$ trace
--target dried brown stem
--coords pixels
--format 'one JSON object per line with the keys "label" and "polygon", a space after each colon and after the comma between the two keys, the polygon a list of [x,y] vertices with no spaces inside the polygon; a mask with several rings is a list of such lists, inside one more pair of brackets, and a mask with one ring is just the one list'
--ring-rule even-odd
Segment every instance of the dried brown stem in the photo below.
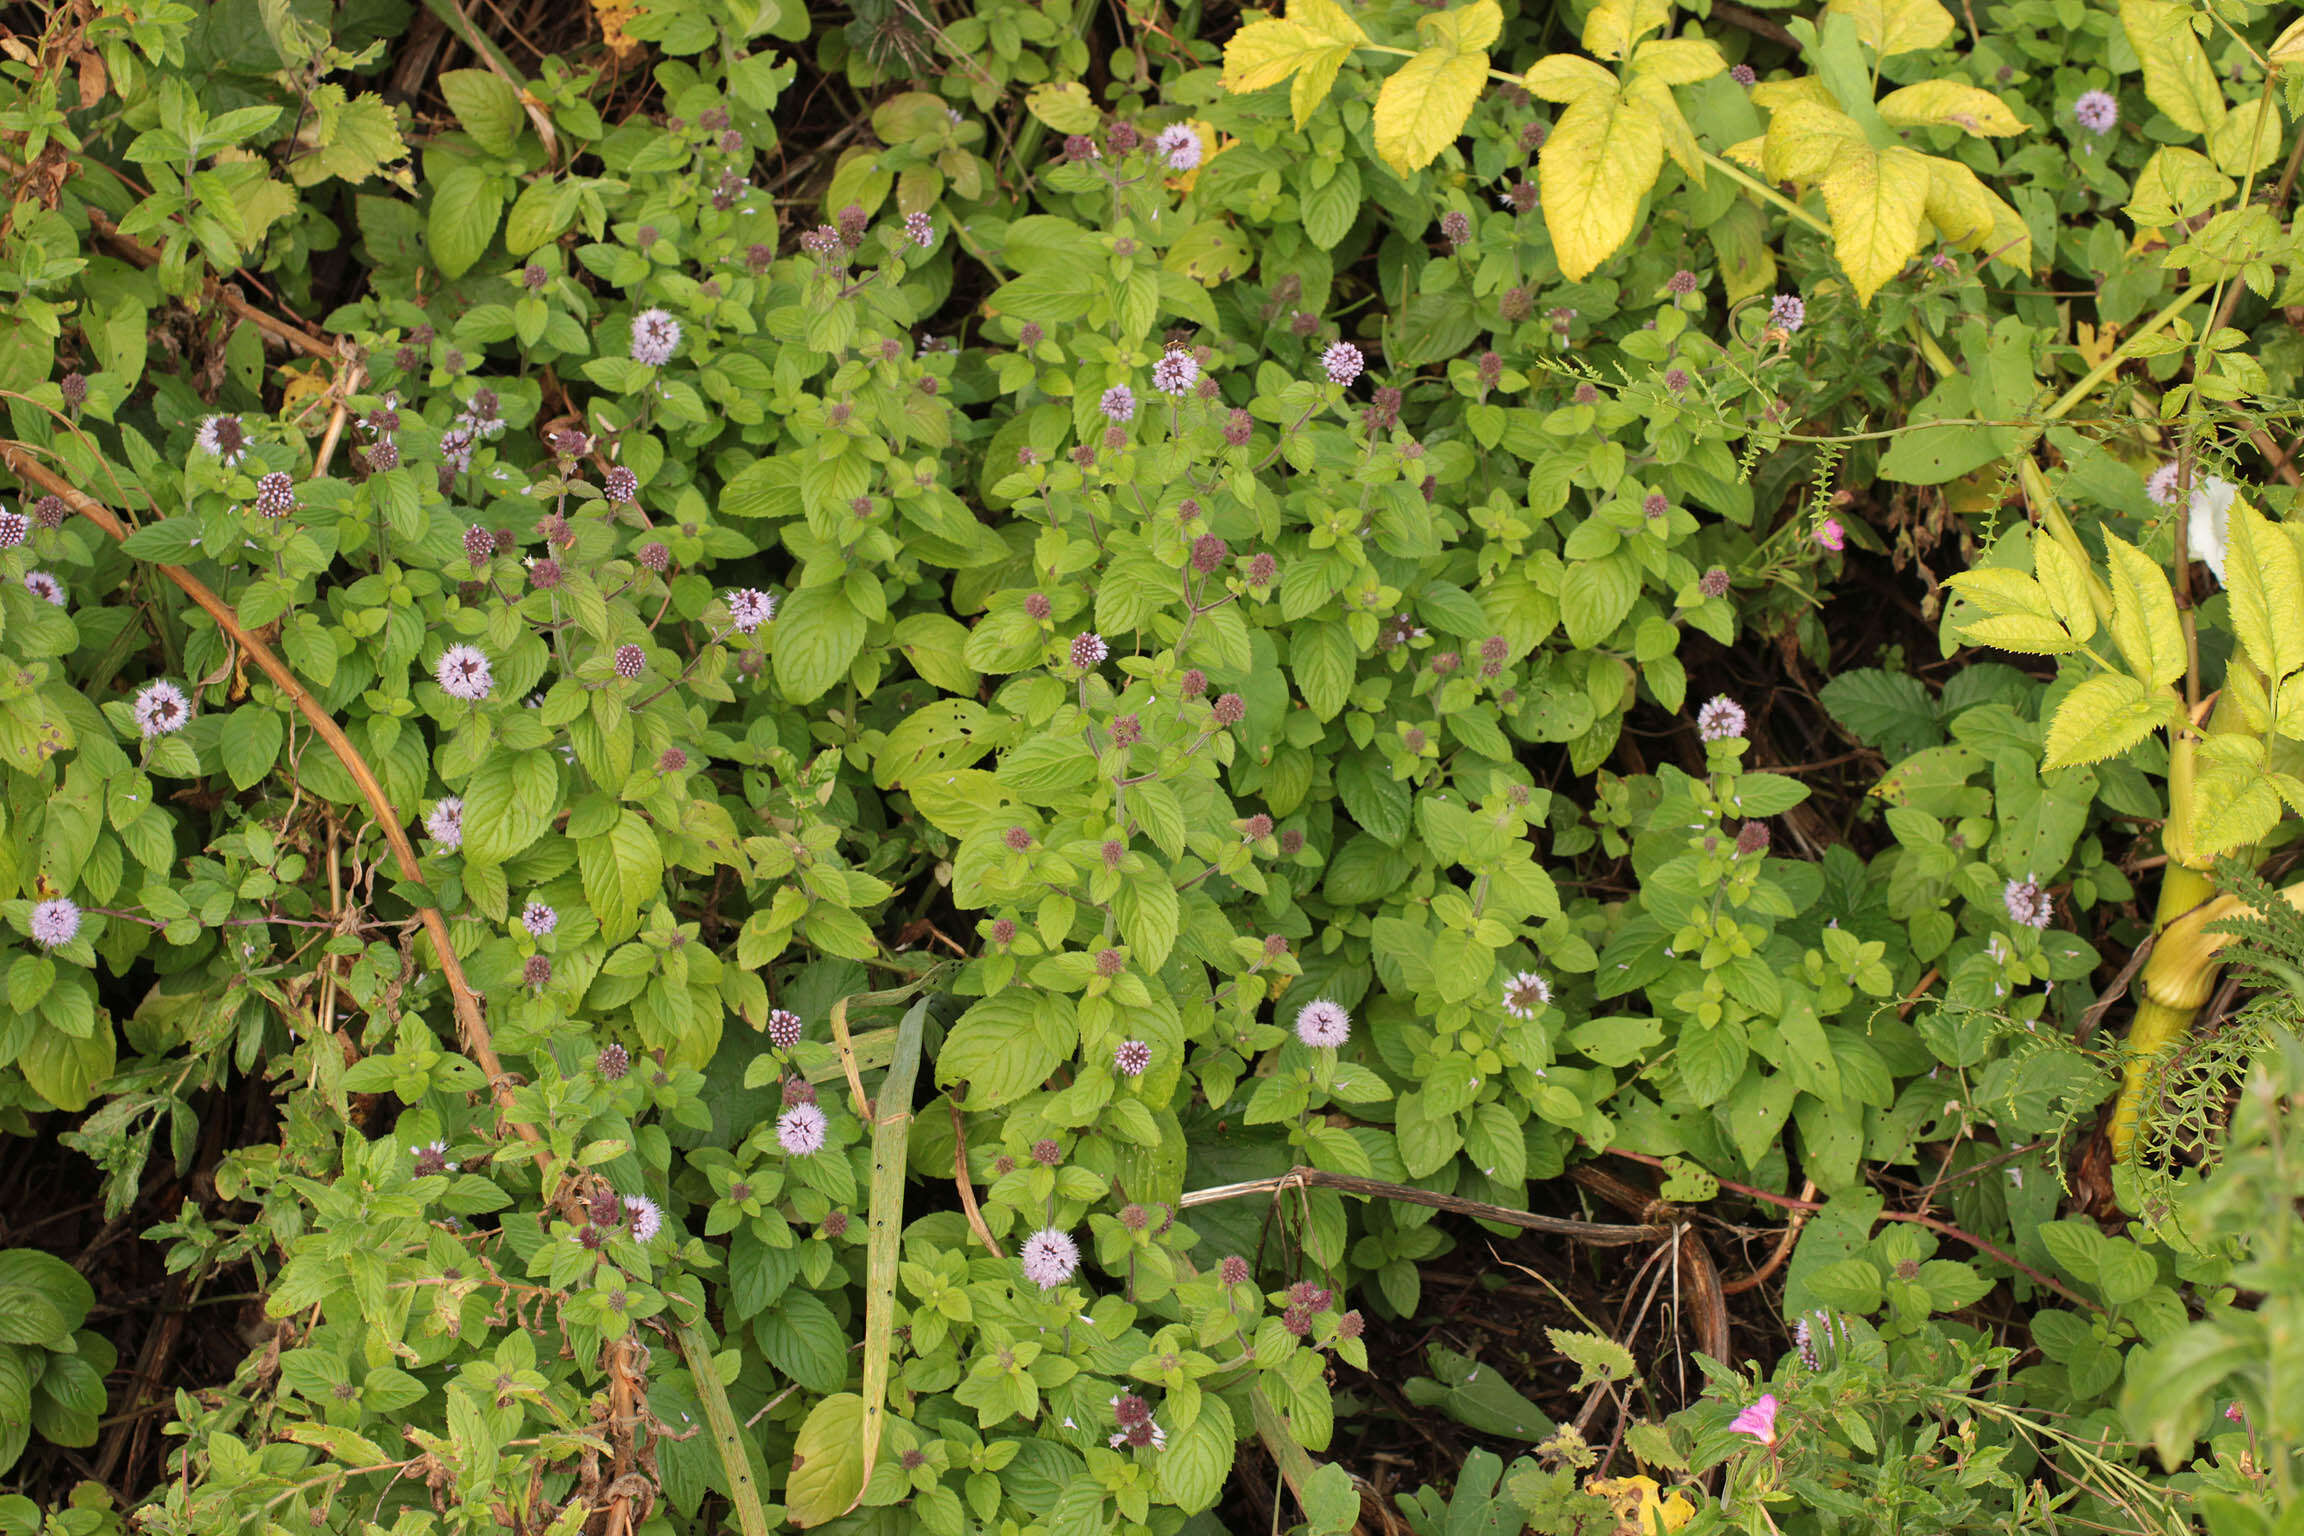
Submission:
{"label": "dried brown stem", "polygon": [[1296,1167],[1285,1174],[1187,1192],[1178,1200],[1181,1209],[1259,1194],[1278,1194],[1290,1189],[1323,1188],[1374,1198],[1390,1199],[1466,1215],[1528,1230],[1575,1238],[1599,1246],[1625,1245],[1669,1237],[1671,1228],[1655,1225],[1624,1226],[1550,1217],[1381,1180],[1338,1174],[1308,1167]]}

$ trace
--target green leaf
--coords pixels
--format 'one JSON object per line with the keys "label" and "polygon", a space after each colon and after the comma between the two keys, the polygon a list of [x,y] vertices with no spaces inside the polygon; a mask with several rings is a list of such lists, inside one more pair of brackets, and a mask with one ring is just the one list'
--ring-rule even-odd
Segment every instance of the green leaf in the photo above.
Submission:
{"label": "green leaf", "polygon": [[2234,628],[2250,660],[2273,681],[2281,680],[2304,664],[2304,573],[2296,543],[2241,499],[2236,497],[2229,516],[2226,570]]}
{"label": "green leaf", "polygon": [[794,1444],[793,1467],[784,1491],[787,1518],[797,1527],[817,1526],[848,1512],[862,1494],[865,1471],[864,1402],[857,1394],[841,1393],[822,1399],[809,1413]]}
{"label": "green leaf", "polygon": [[1157,1460],[1158,1482],[1162,1496],[1188,1514],[1210,1507],[1221,1491],[1236,1454],[1234,1423],[1229,1403],[1210,1392],[1201,1396],[1199,1413],[1190,1426],[1173,1435]]}
{"label": "green leaf", "polygon": [[2108,531],[2104,535],[2108,555],[2114,610],[2109,629],[2134,675],[2146,683],[2169,684],[2185,674],[2187,655],[2171,585],[2158,565],[2132,545]]}
{"label": "green leaf", "polygon": [[427,223],[427,241],[442,274],[451,278],[460,277],[480,259],[493,239],[505,202],[499,181],[474,166],[453,166],[436,181]]}
{"label": "green leaf", "polygon": [[869,630],[866,618],[849,599],[843,586],[804,587],[790,595],[775,621],[775,674],[784,697],[792,703],[809,703],[822,695],[849,672]]}
{"label": "green leaf", "polygon": [[466,857],[498,864],[527,849],[545,832],[559,807],[559,760],[547,750],[511,751],[499,749],[483,760],[463,790]]}
{"label": "green leaf", "polygon": [[2125,674],[2107,673],[2083,681],[2060,703],[2046,736],[2044,768],[2053,769],[2097,762],[2118,756],[2143,741],[2163,724],[2173,723],[2174,698],[2148,689]]}
{"label": "green leaf", "polygon": [[1290,650],[1291,671],[1307,705],[1322,722],[1331,720],[1343,709],[1356,673],[1359,651],[1351,636],[1348,624],[1339,619],[1316,623],[1304,623],[1297,626]]}
{"label": "green leaf", "polygon": [[217,740],[220,760],[235,786],[243,791],[254,787],[271,772],[285,738],[285,723],[278,711],[263,705],[249,704],[236,709],[221,724]]}
{"label": "green leaf", "polygon": [[471,68],[442,72],[435,81],[461,125],[488,154],[507,157],[514,152],[525,116],[516,88],[509,82],[489,69]]}
{"label": "green leaf", "polygon": [[50,1299],[35,1291],[18,1286],[0,1289],[0,1344],[27,1344],[57,1347],[69,1342],[71,1329]]}
{"label": "green leaf", "polygon": [[1389,767],[1381,757],[1371,752],[1357,752],[1338,760],[1333,770],[1338,797],[1355,822],[1380,842],[1397,848],[1407,835],[1410,827],[1410,795],[1406,785],[1393,778]]}
{"label": "green leaf", "polygon": [[1009,990],[974,1004],[949,1033],[936,1061],[937,1083],[947,1088],[966,1083],[965,1108],[978,1111],[1009,1103],[1042,1086],[1071,1047],[1070,1030],[1063,1027],[1059,1011],[1067,1006],[1058,998]]}
{"label": "green leaf", "polygon": [[835,1393],[846,1385],[849,1372],[847,1335],[836,1317],[817,1295],[804,1289],[791,1289],[783,1294],[776,1306],[761,1313],[753,1322],[754,1339],[772,1366],[813,1393]]}
{"label": "green leaf", "polygon": [[1636,1362],[1628,1349],[1602,1334],[1548,1327],[1546,1334],[1556,1350],[1579,1367],[1580,1375],[1568,1390],[1577,1391],[1596,1384],[1626,1379],[1633,1374]]}
{"label": "green leaf", "polygon": [[1859,741],[1882,751],[1890,760],[1899,760],[1924,747],[1940,744],[1943,738],[1936,702],[1924,683],[1908,674],[1864,667],[1840,673],[1825,684],[1818,696],[1832,718]]}

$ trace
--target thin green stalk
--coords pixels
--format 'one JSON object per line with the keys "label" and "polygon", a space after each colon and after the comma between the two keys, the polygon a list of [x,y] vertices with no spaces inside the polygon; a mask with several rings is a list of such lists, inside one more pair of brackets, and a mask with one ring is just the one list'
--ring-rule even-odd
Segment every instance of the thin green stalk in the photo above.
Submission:
{"label": "thin green stalk", "polygon": [[2107,377],[2131,357],[2137,344],[2168,326],[2187,308],[2205,296],[2215,285],[2208,281],[2191,286],[2148,321],[2047,409],[2040,421],[2042,427],[2061,419],[2082,401]]}

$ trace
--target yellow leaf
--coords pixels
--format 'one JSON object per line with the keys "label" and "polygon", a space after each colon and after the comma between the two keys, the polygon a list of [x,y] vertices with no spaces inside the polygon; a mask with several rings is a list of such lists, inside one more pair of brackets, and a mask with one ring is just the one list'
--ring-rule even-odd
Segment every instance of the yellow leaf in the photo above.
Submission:
{"label": "yellow leaf", "polygon": [[2294,68],[2300,63],[2304,63],[2304,18],[2288,25],[2275,41],[2267,55],[2268,62],[2275,68]]}
{"label": "yellow leaf", "polygon": [[2163,146],[2154,151],[2132,185],[2130,201],[2124,211],[2139,228],[2177,223],[2208,210],[2237,191],[2238,183],[2218,169],[2205,155],[2182,146]]}
{"label": "yellow leaf", "polygon": [[2077,643],[2085,644],[2095,633],[2097,622],[2088,587],[2089,571],[2058,539],[2044,534],[2033,539],[2032,549],[2036,576],[2054,612]]}
{"label": "yellow leaf", "polygon": [[1962,249],[1976,250],[1988,242],[1996,222],[1992,196],[1969,168],[1949,159],[1931,157],[1928,162],[1931,179],[1926,208],[1927,218],[1946,242]]}
{"label": "yellow leaf", "polygon": [[2051,769],[2087,764],[2118,756],[2144,740],[2169,719],[2175,701],[2164,695],[2155,695],[2126,674],[2106,673],[2086,679],[2065,696],[2047,730],[2044,767]]}
{"label": "yellow leaf", "polygon": [[2006,136],[2024,132],[2024,123],[1992,92],[1946,80],[1930,80],[1895,90],[1878,102],[1878,111],[1889,124],[1900,127],[1939,126],[1957,127],[1977,136]]}
{"label": "yellow leaf", "polygon": [[1031,115],[1059,134],[1084,134],[1092,132],[1102,123],[1102,117],[1085,86],[1077,81],[1037,86],[1027,93],[1026,104]]}
{"label": "yellow leaf", "polygon": [[1793,103],[1775,112],[1770,121],[1763,164],[1766,174],[1773,180],[1807,183],[1819,181],[1830,168],[1851,153],[1872,153],[1858,125],[1837,110],[1810,103]]}
{"label": "yellow leaf", "polygon": [[1859,39],[1883,57],[1937,47],[1951,37],[1956,26],[1951,13],[1935,0],[1829,0],[1828,11],[1849,15],[1856,23]]}
{"label": "yellow leaf", "polygon": [[2162,0],[2121,0],[2120,13],[2123,30],[2143,65],[2146,94],[2153,104],[2188,133],[2205,134],[2224,119],[2227,110],[2222,91],[2199,39],[2190,26],[2191,10]]}
{"label": "yellow leaf", "polygon": [[1765,147],[1765,135],[1740,141],[1722,150],[1723,158],[1756,170],[1764,169]]}
{"label": "yellow leaf", "polygon": [[1474,4],[1423,16],[1417,23],[1417,31],[1439,42],[1445,42],[1461,53],[1487,49],[1501,33],[1503,17],[1496,0],[1475,0]]}
{"label": "yellow leaf", "polygon": [[2075,651],[2077,647],[2063,627],[2051,619],[2025,614],[2012,613],[1974,619],[1961,626],[1959,634],[1966,641],[2024,654],[2059,655]]}
{"label": "yellow leaf", "polygon": [[1539,177],[1542,209],[1563,275],[1573,282],[1583,279],[1631,235],[1640,203],[1661,170],[1665,151],[1662,131],[1647,110],[1612,93],[1606,97],[1587,97],[1570,105],[1540,152]]}
{"label": "yellow leaf", "polygon": [[2233,627],[2249,659],[2269,678],[2277,682],[2304,665],[2304,564],[2300,564],[2295,545],[2243,499],[2236,498],[2229,514],[2226,571]]}
{"label": "yellow leaf", "polygon": [[1374,111],[1373,135],[1376,152],[1397,174],[1406,175],[1428,164],[1461,133],[1486,79],[1488,55],[1483,51],[1460,53],[1444,45],[1422,50],[1383,83]]}
{"label": "yellow leaf", "polygon": [[1227,92],[1240,93],[1263,89],[1286,79],[1301,67],[1309,53],[1324,46],[1291,20],[1266,19],[1243,26],[1225,45],[1223,83]]}
{"label": "yellow leaf", "polygon": [[1692,181],[1701,186],[1704,173],[1702,152],[1667,84],[1655,77],[1636,73],[1625,92],[1626,100],[1651,114],[1666,150]]}
{"label": "yellow leaf", "polygon": [[1342,64],[1349,56],[1350,50],[1342,47],[1328,47],[1309,54],[1291,86],[1291,106],[1295,127],[1303,129],[1328,93]]}
{"label": "yellow leaf", "polygon": [[[1311,36],[1347,48],[1357,48],[1370,42],[1368,36],[1356,21],[1334,0],[1291,0],[1287,7],[1287,17]],[[1482,0],[1493,10],[1493,0]]]}
{"label": "yellow leaf", "polygon": [[1656,40],[1642,44],[1633,58],[1633,78],[1654,78],[1669,86],[1695,84],[1719,73],[1727,67],[1716,46],[1708,40],[1691,38]]}
{"label": "yellow leaf", "polygon": [[1617,77],[1595,62],[1577,55],[1553,54],[1540,59],[1523,77],[1522,83],[1531,94],[1550,102],[1571,104],[1593,95],[1614,93],[1618,86]]}
{"label": "yellow leaf", "polygon": [[1773,112],[1795,105],[1805,103],[1836,111],[1842,110],[1841,105],[1819,78],[1812,75],[1761,82],[1751,88],[1750,97],[1754,104]]}
{"label": "yellow leaf", "polygon": [[2110,630],[2132,672],[2146,683],[2169,684],[2185,673],[2187,656],[2172,590],[2163,570],[2135,546],[2108,531],[2104,533],[2114,605]]}
{"label": "yellow leaf", "polygon": [[2231,111],[2209,134],[2209,152],[2219,170],[2240,178],[2264,170],[2275,159],[2285,140],[2279,106],[2269,98],[2260,96],[2249,99]]}
{"label": "yellow leaf", "polygon": [[1898,146],[1881,153],[1867,143],[1851,145],[1819,181],[1832,227],[1835,253],[1862,305],[1917,254],[1931,177],[1926,157]]}
{"label": "yellow leaf", "polygon": [[1653,1536],[1659,1525],[1667,1533],[1679,1531],[1694,1514],[1694,1507],[1684,1495],[1675,1491],[1668,1499],[1660,1497],[1659,1484],[1651,1477],[1639,1475],[1610,1479],[1594,1477],[1587,1481],[1584,1491],[1609,1501],[1618,1523],[1616,1529],[1620,1536]]}
{"label": "yellow leaf", "polygon": [[1643,36],[1668,24],[1670,12],[1667,0],[1601,0],[1586,19],[1582,36],[1584,50],[1602,60],[1623,59]]}

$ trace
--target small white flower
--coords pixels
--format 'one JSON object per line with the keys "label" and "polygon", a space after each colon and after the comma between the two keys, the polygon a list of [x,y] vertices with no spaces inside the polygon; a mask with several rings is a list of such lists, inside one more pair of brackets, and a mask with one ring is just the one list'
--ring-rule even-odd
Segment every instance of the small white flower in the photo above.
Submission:
{"label": "small white flower", "polygon": [[2191,556],[2206,563],[2220,585],[2225,584],[2225,565],[2230,513],[2238,493],[2235,483],[2210,475],[2200,481],[2193,490],[2188,509],[2187,547]]}

